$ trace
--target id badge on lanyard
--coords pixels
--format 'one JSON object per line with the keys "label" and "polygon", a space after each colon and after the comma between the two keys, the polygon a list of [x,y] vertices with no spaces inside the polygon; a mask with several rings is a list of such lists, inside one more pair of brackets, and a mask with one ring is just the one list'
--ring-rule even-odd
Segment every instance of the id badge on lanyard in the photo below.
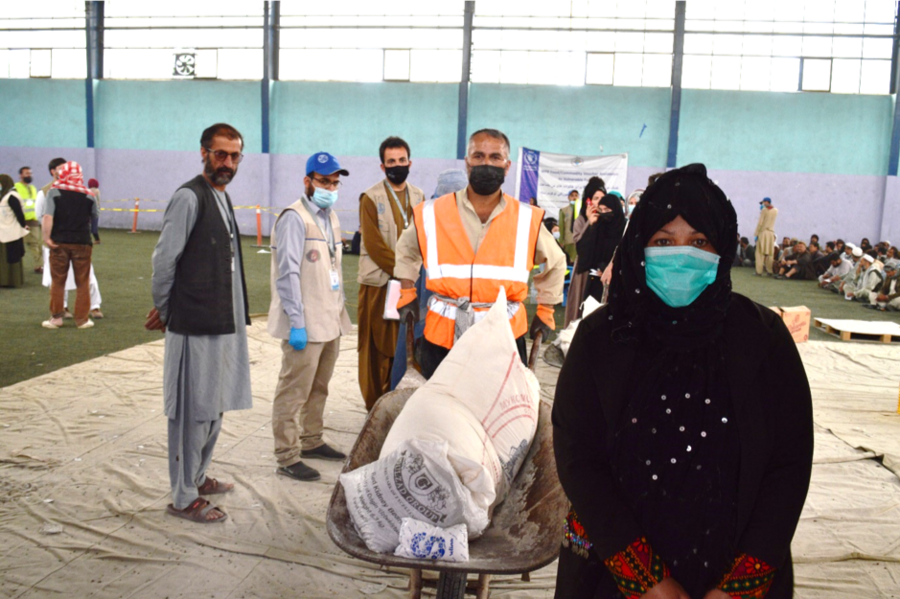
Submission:
{"label": "id badge on lanyard", "polygon": [[388,189],[393,197],[399,208],[402,216],[405,230],[409,225],[409,218],[407,212],[407,207],[409,202],[408,197],[408,189],[404,191],[404,196],[406,197],[407,201],[406,205],[402,204],[394,190],[388,185]]}
{"label": "id badge on lanyard", "polygon": [[332,264],[332,268],[330,272],[331,280],[331,287],[332,291],[340,291],[340,276],[333,262]]}

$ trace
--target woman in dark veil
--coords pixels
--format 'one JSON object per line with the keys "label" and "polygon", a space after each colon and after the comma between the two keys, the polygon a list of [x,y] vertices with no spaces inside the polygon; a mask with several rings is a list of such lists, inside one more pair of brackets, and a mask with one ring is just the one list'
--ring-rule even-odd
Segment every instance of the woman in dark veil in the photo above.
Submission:
{"label": "woman in dark veil", "polygon": [[704,165],[695,164],[663,174],[645,193],[635,209],[616,256],[608,303],[580,324],[559,377],[553,411],[554,443],[559,477],[573,508],[566,520],[557,578],[557,597],[701,599],[754,598],[789,599],[794,591],[790,544],[808,491],[813,447],[811,400],[808,382],[794,342],[782,321],[767,309],[732,291],[730,276],[737,230],[735,211],[721,190],[708,179]]}
{"label": "woman in dark veil", "polygon": [[586,216],[589,226],[576,245],[578,256],[576,267],[576,274],[587,273],[587,283],[581,301],[590,295],[600,303],[604,287],[601,281],[602,274],[611,261],[625,229],[626,221],[620,198],[613,193],[608,194],[603,190],[597,190],[588,203],[586,200]]}

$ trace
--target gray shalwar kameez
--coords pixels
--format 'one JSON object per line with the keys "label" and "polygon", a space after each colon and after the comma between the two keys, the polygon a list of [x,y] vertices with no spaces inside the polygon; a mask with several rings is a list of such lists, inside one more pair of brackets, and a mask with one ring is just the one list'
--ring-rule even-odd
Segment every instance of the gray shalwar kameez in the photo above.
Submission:
{"label": "gray shalwar kameez", "polygon": [[[197,487],[203,484],[217,438],[222,426],[222,414],[226,411],[251,408],[252,404],[244,300],[242,292],[242,265],[236,262],[233,269],[232,288],[236,333],[225,335],[183,335],[167,330],[165,334],[164,375],[164,410],[168,420],[169,468],[173,502],[175,509],[184,509],[198,497]],[[153,254],[152,296],[163,322],[167,322],[169,310],[168,302],[178,262],[197,219],[198,201],[193,191],[182,188],[175,193],[166,210],[160,237]],[[214,193],[220,213],[230,231],[235,231],[235,226],[223,192],[211,188]],[[235,261],[240,259],[237,246],[241,239],[232,234]]]}

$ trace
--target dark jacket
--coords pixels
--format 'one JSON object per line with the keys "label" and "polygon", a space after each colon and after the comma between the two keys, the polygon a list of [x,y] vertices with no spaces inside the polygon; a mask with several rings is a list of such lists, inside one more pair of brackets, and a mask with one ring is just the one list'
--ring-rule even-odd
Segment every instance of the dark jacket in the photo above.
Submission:
{"label": "dark jacket", "polygon": [[[232,254],[231,233],[222,218],[215,197],[201,174],[181,187],[194,192],[198,200],[198,211],[196,221],[177,265],[169,303],[168,329],[176,333],[187,335],[218,335],[235,333],[235,321],[232,288]],[[242,269],[243,297],[247,326],[250,322],[241,248],[239,242],[236,263]],[[229,197],[226,193],[229,211],[234,225],[234,234],[239,241],[240,234]]]}
{"label": "dark jacket", "polygon": [[[812,406],[808,382],[795,344],[783,323],[774,313],[735,293],[726,315],[726,365],[740,444],[736,552],[758,557],[778,570],[767,599],[791,598],[793,579],[790,545],[807,493],[811,472],[813,448]],[[614,431],[627,403],[628,376],[639,376],[640,364],[634,364],[635,348],[611,342],[608,308],[603,307],[581,323],[574,338],[558,380],[553,415],[555,456],[560,480],[601,561],[619,552],[643,534],[632,512],[625,492],[612,475],[608,456]]]}
{"label": "dark jacket", "polygon": [[94,206],[94,199],[86,194],[69,190],[59,189],[59,194],[56,198],[54,204],[53,225],[50,236],[53,242],[60,244],[93,245],[90,229]]}

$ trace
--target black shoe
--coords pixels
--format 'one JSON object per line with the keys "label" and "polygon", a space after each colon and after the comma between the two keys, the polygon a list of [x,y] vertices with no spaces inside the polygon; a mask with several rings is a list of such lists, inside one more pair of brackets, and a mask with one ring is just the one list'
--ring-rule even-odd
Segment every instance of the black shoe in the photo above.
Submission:
{"label": "black shoe", "polygon": [[309,459],[320,459],[336,461],[341,461],[345,460],[347,456],[343,453],[334,449],[326,444],[325,444],[310,450],[301,450],[301,457]]}
{"label": "black shoe", "polygon": [[277,468],[276,473],[282,475],[287,476],[296,480],[308,482],[316,481],[321,478],[320,473],[316,470],[300,462],[298,462],[290,466]]}
{"label": "black shoe", "polygon": [[876,306],[871,304],[863,304],[863,308],[872,309],[876,309]]}

